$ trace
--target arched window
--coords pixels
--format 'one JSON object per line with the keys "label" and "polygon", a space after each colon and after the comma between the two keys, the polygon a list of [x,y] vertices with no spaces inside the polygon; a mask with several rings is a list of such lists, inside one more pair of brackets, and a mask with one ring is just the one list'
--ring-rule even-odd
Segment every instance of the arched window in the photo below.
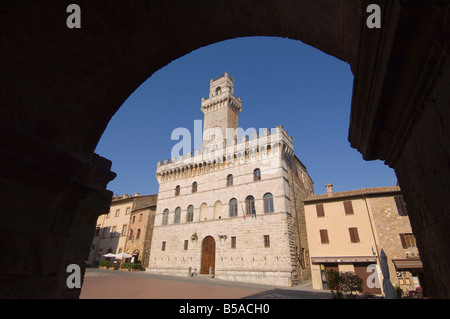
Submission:
{"label": "arched window", "polygon": [[175,210],[174,223],[180,223],[181,212],[181,208],[179,207],[178,206]]}
{"label": "arched window", "polygon": [[227,186],[232,186],[233,184],[233,176],[234,175],[230,174],[227,176]]}
{"label": "arched window", "polygon": [[263,198],[264,200],[264,211],[265,213],[274,212],[273,197],[274,196],[270,193],[266,193]]}
{"label": "arched window", "polygon": [[259,168],[258,168],[253,171],[254,181],[262,180],[261,179],[261,173]]}
{"label": "arched window", "polygon": [[220,94],[221,92],[221,87],[219,87],[221,86],[217,87],[215,91],[216,95]]}
{"label": "arched window", "polygon": [[188,206],[187,211],[187,222],[192,222],[193,220],[194,209],[193,205],[189,205],[191,206]]}
{"label": "arched window", "polygon": [[162,223],[163,225],[167,225],[168,224],[169,210],[167,209],[166,208],[163,212],[163,218]]}
{"label": "arched window", "polygon": [[256,217],[255,201],[253,196],[249,195],[248,197],[247,195],[245,202],[246,200],[246,215],[251,215]]}
{"label": "arched window", "polygon": [[136,235],[135,239],[137,240],[140,239],[141,229],[138,229]]}
{"label": "arched window", "polygon": [[222,216],[222,205],[221,201],[216,201],[215,205],[214,206],[214,219],[220,219]]}
{"label": "arched window", "polygon": [[237,216],[238,206],[237,200],[234,198],[232,198],[229,202],[229,216],[232,217],[233,217]]}
{"label": "arched window", "polygon": [[180,185],[177,185],[175,189],[175,196],[181,195],[180,194]]}
{"label": "arched window", "polygon": [[197,192],[197,186],[198,186],[197,182],[193,182],[192,185],[192,193]]}
{"label": "arched window", "polygon": [[208,207],[206,203],[202,203],[200,207],[200,219],[199,219],[200,221],[207,220],[208,211]]}

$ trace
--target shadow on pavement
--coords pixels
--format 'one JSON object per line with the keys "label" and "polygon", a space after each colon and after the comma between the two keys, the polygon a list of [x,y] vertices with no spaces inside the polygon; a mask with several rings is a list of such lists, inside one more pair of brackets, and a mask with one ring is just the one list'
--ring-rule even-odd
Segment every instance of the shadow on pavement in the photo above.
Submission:
{"label": "shadow on pavement", "polygon": [[294,290],[276,289],[272,289],[274,290],[269,290],[261,292],[242,298],[243,299],[331,299],[331,293],[327,292],[318,292],[308,291]]}

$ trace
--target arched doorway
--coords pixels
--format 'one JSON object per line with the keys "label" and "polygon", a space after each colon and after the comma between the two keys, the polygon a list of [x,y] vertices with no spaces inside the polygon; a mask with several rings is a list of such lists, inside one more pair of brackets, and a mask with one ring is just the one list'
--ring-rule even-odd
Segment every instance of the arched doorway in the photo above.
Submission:
{"label": "arched doorway", "polygon": [[202,243],[201,256],[201,267],[200,274],[209,274],[209,270],[211,266],[212,268],[212,274],[216,273],[215,272],[215,249],[216,247],[214,238],[212,236],[208,236],[203,239]]}

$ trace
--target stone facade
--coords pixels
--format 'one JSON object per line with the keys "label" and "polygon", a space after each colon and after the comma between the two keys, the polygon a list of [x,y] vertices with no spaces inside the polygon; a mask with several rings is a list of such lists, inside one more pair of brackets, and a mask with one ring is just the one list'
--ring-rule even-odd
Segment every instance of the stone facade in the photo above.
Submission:
{"label": "stone facade", "polygon": [[[399,286],[406,292],[413,290],[420,285],[423,289],[426,285],[423,275],[422,265],[401,192],[399,187],[384,187],[355,190],[333,193],[330,183],[327,187],[327,194],[315,195],[305,198],[305,205],[311,261],[313,288],[322,290],[327,288],[325,283],[326,273],[329,269],[354,272],[363,279],[363,291],[374,293],[382,293],[382,277],[380,257],[383,250],[387,258],[390,281],[395,286]],[[367,280],[371,273],[375,274],[375,268],[378,281],[378,287],[368,287]],[[372,270],[366,267],[372,264],[376,267]]]}
{"label": "stone facade", "polygon": [[[159,191],[152,242],[152,247],[147,270],[151,272],[187,276],[189,268],[195,273],[213,273],[216,278],[239,281],[289,286],[300,282],[309,277],[309,263],[304,262],[308,255],[308,249],[302,199],[313,192],[313,184],[305,167],[294,154],[292,139],[281,126],[271,130],[263,130],[261,135],[253,134],[251,139],[244,135],[239,143],[233,134],[226,143],[208,134],[208,129],[213,128],[218,132],[226,132],[226,128],[237,129],[237,115],[235,110],[240,109],[240,99],[234,97],[234,80],[227,74],[211,82],[209,99],[202,98],[202,110],[206,105],[204,136],[202,153],[190,154],[170,161],[159,162],[156,175],[159,183]],[[225,91],[217,91],[219,81],[229,85]],[[206,241],[213,247],[210,255],[206,254]],[[223,118],[224,114],[231,114],[230,118]]]}
{"label": "stone facade", "polygon": [[[100,215],[97,219],[96,230],[93,238],[88,261],[92,263],[104,259],[101,257],[108,253],[117,254],[124,252],[129,254],[138,253],[136,261],[141,260],[144,252],[151,248],[147,247],[151,242],[151,233],[156,207],[156,195],[146,195],[142,196],[137,193],[133,195],[116,196],[112,198],[109,213]],[[136,236],[139,229],[140,236],[137,241]],[[148,242],[147,246],[141,242]]]}
{"label": "stone facade", "polygon": [[425,281],[423,274],[423,270],[419,252],[416,246],[416,241],[407,214],[400,214],[398,210],[395,198],[402,195],[396,194],[398,196],[387,196],[373,197],[369,199],[370,203],[369,209],[374,222],[377,245],[385,251],[388,258],[388,265],[390,270],[390,279],[392,283],[402,288],[404,292],[416,289],[420,284],[424,289]]}

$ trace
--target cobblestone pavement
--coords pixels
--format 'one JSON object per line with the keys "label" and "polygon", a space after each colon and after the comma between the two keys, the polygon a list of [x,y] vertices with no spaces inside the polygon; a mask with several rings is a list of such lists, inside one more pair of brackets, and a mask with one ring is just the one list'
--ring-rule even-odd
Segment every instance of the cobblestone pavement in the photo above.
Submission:
{"label": "cobblestone pavement", "polygon": [[144,271],[140,272],[124,272],[120,271],[94,268],[87,268],[82,289],[81,290],[80,299],[328,299],[332,297],[329,292],[313,290],[310,282],[302,285],[288,288],[254,284],[226,281],[206,276],[185,277],[158,275],[148,273]]}

